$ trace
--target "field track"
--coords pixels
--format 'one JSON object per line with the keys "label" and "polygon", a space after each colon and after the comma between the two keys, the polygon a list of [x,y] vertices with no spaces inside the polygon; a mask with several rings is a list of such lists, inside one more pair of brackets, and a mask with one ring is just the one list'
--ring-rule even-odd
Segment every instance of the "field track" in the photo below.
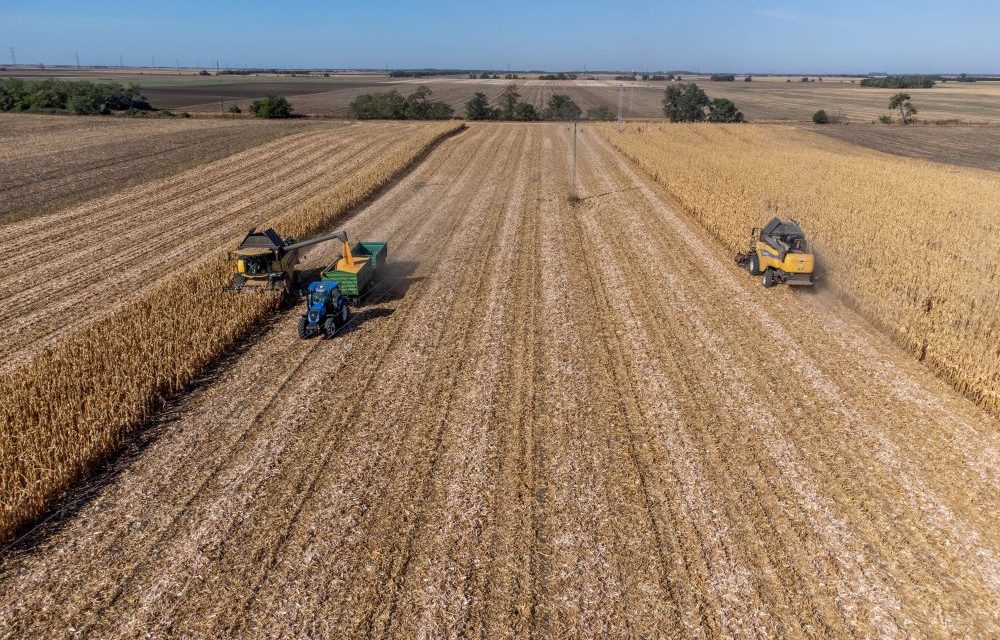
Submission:
{"label": "field track", "polygon": [[164,179],[156,180],[66,209],[5,226],[5,232],[16,239],[20,249],[9,256],[0,280],[0,321],[7,329],[0,338],[0,369],[11,369],[80,325],[94,321],[196,261],[237,240],[240,234],[327,190],[391,148],[418,124],[363,125],[320,126]]}
{"label": "field track", "polygon": [[[579,140],[580,205],[568,205],[571,129],[565,125],[484,125],[444,141],[421,165],[347,224],[353,236],[389,240],[392,272],[349,330],[334,341],[299,341],[294,311],[279,318],[261,338],[164,415],[148,445],[91,488],[92,498],[56,530],[0,558],[0,637],[271,636],[320,637],[748,637],[997,636],[1000,632],[999,424],[915,362],[830,296],[761,287],[732,264],[729,254],[677,210],[660,189],[586,126]],[[208,220],[185,239],[224,234]]]}

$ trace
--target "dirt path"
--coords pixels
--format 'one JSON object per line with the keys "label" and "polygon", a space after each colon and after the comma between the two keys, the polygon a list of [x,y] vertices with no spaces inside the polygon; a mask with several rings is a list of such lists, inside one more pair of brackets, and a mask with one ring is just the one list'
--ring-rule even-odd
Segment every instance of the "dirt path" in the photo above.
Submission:
{"label": "dirt path", "polygon": [[94,498],[32,549],[6,553],[0,568],[0,637],[269,636],[322,637],[643,637],[992,636],[999,633],[997,423],[911,361],[834,299],[781,289],[765,290],[735,267],[709,236],[677,212],[659,189],[586,128],[579,137],[578,178],[583,202],[567,204],[571,134],[564,125],[480,125],[441,144],[417,169],[347,224],[353,236],[389,240],[392,271],[350,329],[333,341],[299,341],[294,311],[164,416],[150,445],[94,490]]}
{"label": "dirt path", "polygon": [[162,180],[157,180],[67,209],[4,227],[17,241],[18,250],[10,255],[0,281],[0,321],[8,330],[0,338],[0,356],[4,369],[15,366],[82,323],[89,323],[228,243],[232,243],[249,228],[266,222],[289,208],[328,190],[407,136],[411,126],[391,124],[324,127],[286,138]]}

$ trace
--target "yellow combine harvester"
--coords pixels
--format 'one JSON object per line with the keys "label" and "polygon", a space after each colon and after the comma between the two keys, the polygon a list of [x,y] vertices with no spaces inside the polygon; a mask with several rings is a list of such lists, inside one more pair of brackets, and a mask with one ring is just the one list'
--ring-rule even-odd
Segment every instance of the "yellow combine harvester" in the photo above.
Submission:
{"label": "yellow combine harvester", "polygon": [[257,232],[252,228],[244,237],[237,250],[229,252],[228,257],[233,264],[233,280],[229,289],[235,292],[246,290],[268,290],[281,292],[281,302],[297,295],[299,285],[295,268],[298,263],[298,250],[318,243],[335,239],[345,241],[347,235],[341,231],[298,242],[292,237],[281,238],[272,228]]}
{"label": "yellow combine harvester", "polygon": [[762,276],[763,285],[767,288],[779,283],[786,283],[792,285],[814,285],[815,258],[806,241],[805,235],[795,220],[782,220],[774,218],[761,229],[755,228],[751,229],[750,246],[748,250],[736,256],[736,262],[747,269],[752,276]]}

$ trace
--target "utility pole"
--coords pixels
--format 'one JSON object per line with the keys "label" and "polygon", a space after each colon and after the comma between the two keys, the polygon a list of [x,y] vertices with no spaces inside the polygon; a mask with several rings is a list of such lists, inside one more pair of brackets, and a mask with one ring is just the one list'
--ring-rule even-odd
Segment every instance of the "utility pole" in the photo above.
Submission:
{"label": "utility pole", "polygon": [[119,54],[119,62],[120,68],[124,68],[124,63],[122,54]]}
{"label": "utility pole", "polygon": [[177,58],[176,61],[176,67],[179,72],[180,70],[180,65],[179,58]]}
{"label": "utility pole", "polygon": [[573,134],[573,148],[572,171],[572,195],[574,200],[578,199],[577,185],[576,180],[577,148],[577,121],[574,119]]}
{"label": "utility pole", "polygon": [[16,65],[16,61],[15,50],[13,46],[10,46],[10,50],[11,62],[12,65]]}
{"label": "utility pole", "polygon": [[154,68],[156,67],[155,58],[155,56],[151,56],[151,67]]}
{"label": "utility pole", "polygon": [[75,54],[76,68],[79,69],[80,69],[80,64],[79,55],[77,51]]}
{"label": "utility pole", "polygon": [[621,85],[618,90],[618,130],[620,134],[623,130],[623,113],[624,87],[625,86]]}

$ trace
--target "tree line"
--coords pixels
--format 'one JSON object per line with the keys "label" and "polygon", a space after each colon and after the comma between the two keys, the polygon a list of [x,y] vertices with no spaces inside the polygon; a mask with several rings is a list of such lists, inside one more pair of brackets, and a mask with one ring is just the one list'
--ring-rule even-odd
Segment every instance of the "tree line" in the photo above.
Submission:
{"label": "tree line", "polygon": [[[509,83],[497,99],[497,106],[492,105],[484,92],[476,92],[464,105],[465,117],[470,120],[536,121],[541,120],[563,121],[580,119],[584,112],[569,96],[558,94],[552,95],[541,110],[531,103],[523,100],[516,83]],[[431,100],[432,90],[422,84],[412,93],[405,97],[395,90],[387,92],[360,95],[351,102],[349,109],[351,116],[358,119],[427,120],[432,119],[448,119],[455,116],[454,109],[443,101]],[[612,120],[615,116],[607,106],[590,108],[587,112],[587,118],[593,120]]]}
{"label": "tree line", "polygon": [[942,80],[939,76],[917,75],[900,75],[896,76],[870,77],[862,79],[859,85],[863,87],[908,89],[906,88],[932,88],[938,80]]}
{"label": "tree line", "polygon": [[150,111],[155,110],[142,94],[139,86],[134,84],[123,85],[116,82],[101,83],[52,79],[36,80],[11,79],[0,79],[0,111],[9,112],[63,113],[85,115],[110,114],[114,112],[133,111]]}

